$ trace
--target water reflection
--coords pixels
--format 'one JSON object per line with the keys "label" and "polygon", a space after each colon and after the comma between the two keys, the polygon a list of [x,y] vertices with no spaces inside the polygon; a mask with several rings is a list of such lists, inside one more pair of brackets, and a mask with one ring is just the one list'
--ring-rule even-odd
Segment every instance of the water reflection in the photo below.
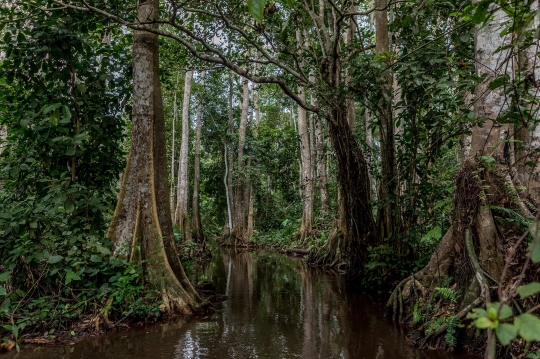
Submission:
{"label": "water reflection", "polygon": [[223,359],[228,358],[293,358],[310,359],[314,358],[393,359],[458,358],[442,353],[425,353],[412,348],[406,343],[403,328],[388,321],[383,316],[383,299],[347,291],[342,277],[338,274],[326,273],[305,265],[302,261],[271,252],[251,253],[220,248],[215,251],[213,260],[205,271],[196,275],[196,280],[209,280],[216,284],[219,293],[226,293],[230,299],[218,305],[218,312],[211,318],[187,321],[181,320],[146,327],[84,341],[68,348],[45,349],[41,352],[24,351],[19,355],[10,352],[8,358],[86,358],[93,359],[116,358],[162,359],[201,358]]}

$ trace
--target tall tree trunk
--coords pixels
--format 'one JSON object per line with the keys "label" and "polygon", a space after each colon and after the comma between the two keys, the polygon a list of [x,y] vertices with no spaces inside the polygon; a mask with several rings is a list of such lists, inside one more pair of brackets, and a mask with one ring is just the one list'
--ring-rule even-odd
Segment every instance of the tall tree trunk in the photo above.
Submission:
{"label": "tall tree trunk", "polygon": [[[354,99],[347,97],[346,101],[348,114],[348,121],[352,131],[353,135],[354,135],[356,128],[355,110],[355,106]],[[356,29],[356,25],[353,16],[350,16],[348,22],[348,27],[345,33],[345,39],[344,37],[345,46],[353,47],[354,34]],[[345,77],[346,75],[346,86],[347,88],[353,79],[348,68],[347,67]],[[351,5],[349,11],[352,13],[356,12],[356,5]]]}
{"label": "tall tree trunk", "polygon": [[340,222],[335,224],[324,247],[318,250],[310,252],[307,262],[321,265],[335,267],[349,266],[349,277],[355,277],[361,272],[363,266],[368,262],[368,248],[380,245],[380,237],[373,217],[370,201],[370,188],[367,164],[361,149],[355,140],[348,122],[348,114],[345,101],[339,98],[333,98],[336,107],[332,109],[331,116],[328,120],[330,136],[336,153],[338,165],[338,178],[343,204],[340,208]]}
{"label": "tall tree trunk", "polygon": [[[234,195],[233,190],[233,172],[234,154],[232,141],[226,144],[225,152],[226,170],[226,187],[228,215],[228,222],[225,226],[224,235],[225,240],[229,241],[231,237],[235,219],[234,217],[233,200]],[[234,119],[233,116],[233,77],[231,72],[229,72],[229,84],[228,113],[228,135],[231,139],[233,132]]]}
{"label": "tall tree trunk", "polygon": [[[254,233],[254,196],[253,179],[250,178],[249,185],[249,198],[247,222],[247,235],[248,239],[252,238]],[[251,132],[255,138],[258,136],[258,132],[257,128],[259,124],[260,120],[259,95],[258,84],[253,84],[253,102],[254,118],[250,124]],[[251,165],[251,156],[249,160],[248,167],[252,166]]]}
{"label": "tall tree trunk", "polygon": [[[309,135],[307,121],[307,115],[306,110],[299,106],[298,109],[298,126],[300,141],[301,167],[302,204],[303,204],[302,222],[297,234],[297,240],[303,242],[309,235],[313,226],[313,188],[312,167],[311,152],[309,140]],[[306,98],[305,88],[299,85],[298,95],[304,102]]]}
{"label": "tall tree trunk", "polygon": [[0,126],[0,154],[1,154],[6,146],[7,135],[8,135],[7,127],[3,126]]}
{"label": "tall tree trunk", "polygon": [[[379,189],[379,199],[381,206],[378,212],[377,220],[381,233],[382,238],[391,239],[394,244],[394,250],[396,254],[402,253],[403,249],[400,242],[397,238],[395,233],[397,225],[394,210],[395,199],[396,195],[395,158],[394,131],[394,127],[391,102],[392,102],[392,74],[388,71],[384,74],[381,86],[382,94],[380,102],[378,105],[379,126],[381,150],[381,181]],[[376,53],[379,54],[390,51],[390,45],[387,10],[382,11],[377,11],[375,15],[376,25]],[[387,0],[375,0],[375,8],[386,8],[387,4]]]}
{"label": "tall tree trunk", "polygon": [[227,221],[225,225],[225,235],[228,237],[230,234],[230,230],[233,226],[233,218],[231,204],[231,196],[230,189],[228,184],[229,172],[230,170],[228,164],[228,158],[227,143],[224,146],[224,157],[225,171],[224,182],[226,194],[227,208]]}
{"label": "tall tree trunk", "polygon": [[316,159],[317,175],[319,186],[320,195],[321,201],[321,212],[328,212],[329,202],[330,198],[328,186],[328,180],[326,166],[325,145],[324,126],[322,120],[317,119],[315,126],[316,138]]}
{"label": "tall tree trunk", "polygon": [[174,90],[173,110],[172,133],[172,141],[171,145],[172,149],[171,158],[171,180],[170,201],[171,213],[175,212],[176,205],[175,198],[176,200],[175,193],[176,195],[175,186],[175,149],[176,137],[175,139],[176,130],[175,128],[177,120],[177,94],[179,79],[179,72],[176,79],[176,86]]}
{"label": "tall tree trunk", "polygon": [[[371,168],[373,165],[372,160],[374,156],[373,154],[374,146],[373,130],[371,126],[370,116],[370,112],[367,106],[364,110],[365,132],[365,138],[366,144],[369,149],[369,156],[365,157],[367,158],[368,168]],[[371,193],[373,200],[378,201],[378,194],[376,178],[372,174],[370,169],[369,176],[371,188]]]}
{"label": "tall tree trunk", "polygon": [[232,235],[233,245],[243,245],[247,242],[246,233],[246,217],[244,201],[246,188],[245,183],[246,177],[244,171],[245,166],[244,151],[246,139],[247,122],[249,102],[249,88],[247,79],[243,79],[243,96],[241,106],[241,115],[239,127],[238,153],[237,158],[237,165],[238,177],[234,193],[235,197],[233,211],[235,219],[233,226]]}
{"label": "tall tree trunk", "polygon": [[[518,69],[520,77],[524,80],[523,87],[530,102],[526,106],[526,116],[523,116],[522,123],[516,130],[516,161],[517,177],[521,185],[527,188],[526,192],[527,199],[535,204],[535,206],[540,206],[540,153],[537,151],[540,147],[540,126],[537,124],[540,119],[540,111],[537,98],[538,96],[538,86],[540,79],[540,62],[538,56],[538,52],[540,45],[538,38],[534,37],[532,43],[528,44],[519,57],[518,61]],[[537,16],[533,16],[529,25],[529,30],[538,28],[539,21]],[[538,1],[536,0],[531,3],[531,14],[538,12]]]}
{"label": "tall tree trunk", "polygon": [[[162,309],[168,312],[191,313],[201,300],[184,273],[174,244],[170,208],[168,201],[167,163],[163,106],[159,78],[158,36],[149,32],[135,31],[133,38],[133,77],[132,142],[116,208],[107,235],[114,243],[115,253],[128,256],[132,259],[139,258],[144,261],[145,273],[149,282],[159,291],[163,300]],[[158,0],[139,3],[137,20],[141,22],[158,18],[159,5]],[[158,27],[157,23],[147,26]]]}
{"label": "tall tree trunk", "polygon": [[191,240],[191,234],[189,216],[189,181],[188,174],[189,160],[188,156],[189,152],[189,132],[190,128],[189,123],[189,110],[193,75],[193,71],[187,71],[185,77],[183,105],[182,120],[182,137],[179,162],[178,181],[178,189],[177,204],[175,218],[175,222],[179,227],[183,236],[183,240]]}
{"label": "tall tree trunk", "polygon": [[202,109],[204,86],[205,71],[202,71],[201,76],[201,92],[199,96],[199,101],[197,111],[196,136],[195,147],[194,172],[193,187],[192,212],[192,233],[195,240],[201,243],[205,240],[200,216],[199,199],[200,168],[200,157],[201,135]]}

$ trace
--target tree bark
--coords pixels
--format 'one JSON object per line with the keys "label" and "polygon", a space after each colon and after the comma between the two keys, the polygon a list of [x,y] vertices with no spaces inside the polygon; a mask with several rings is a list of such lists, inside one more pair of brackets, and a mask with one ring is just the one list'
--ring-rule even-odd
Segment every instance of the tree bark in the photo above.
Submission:
{"label": "tree bark", "polygon": [[[225,151],[226,171],[226,185],[228,212],[228,222],[225,227],[224,236],[227,242],[230,238],[234,227],[235,216],[234,218],[233,199],[234,196],[233,191],[233,170],[234,156],[233,145],[231,142],[226,145]],[[228,126],[228,136],[232,138],[234,121],[233,114],[233,80],[232,73],[229,71],[229,90],[228,107],[229,111]]]}
{"label": "tree bark", "polygon": [[[353,134],[354,135],[356,128],[355,107],[355,103],[353,98],[347,97],[346,102],[347,102],[348,120],[350,126]],[[353,16],[349,17],[348,26],[347,31],[346,29],[344,40],[345,46],[353,46],[354,35],[356,26]],[[346,76],[345,84],[348,88],[353,79],[347,67],[345,76]],[[349,11],[352,13],[356,12],[356,5],[351,5]]]}
{"label": "tree bark", "polygon": [[246,238],[246,217],[244,200],[246,187],[245,184],[246,177],[244,171],[245,165],[244,152],[246,137],[247,122],[249,102],[249,88],[247,79],[243,79],[243,94],[241,106],[241,115],[239,127],[238,153],[237,158],[237,167],[238,177],[234,193],[235,197],[233,211],[235,219],[233,225],[232,236],[231,240],[233,245],[243,245],[247,242],[248,238]]}
{"label": "tree bark", "polygon": [[177,121],[177,95],[179,79],[179,72],[176,79],[176,86],[174,90],[173,110],[172,131],[172,141],[171,145],[172,149],[171,154],[171,180],[170,201],[171,213],[174,213],[176,207],[175,196],[176,193],[174,184],[175,182],[175,146],[176,140],[175,136],[176,132],[175,126]]}
{"label": "tree bark", "polygon": [[[394,210],[396,195],[397,180],[396,182],[395,160],[394,127],[392,112],[392,74],[388,71],[383,76],[381,85],[382,95],[378,108],[381,156],[381,181],[379,189],[379,200],[382,205],[378,212],[377,219],[378,224],[382,237],[391,240],[396,254],[400,254],[404,251],[400,242],[397,238],[395,233],[397,227],[396,218]],[[390,45],[388,21],[388,14],[386,9],[382,11],[377,11],[375,15],[376,25],[376,53],[379,55],[390,51]],[[375,0],[375,8],[386,8],[387,0]]]}
{"label": "tree bark", "polygon": [[201,138],[202,106],[203,100],[205,71],[202,71],[201,76],[201,92],[199,96],[199,101],[197,111],[196,136],[195,147],[194,170],[193,188],[192,209],[192,226],[193,228],[192,233],[194,238],[197,242],[202,243],[205,241],[200,214],[199,194],[200,172],[200,156]]}
{"label": "tree bark", "polygon": [[[252,238],[254,233],[254,194],[253,181],[250,177],[249,186],[249,202],[248,206],[247,229],[247,235],[248,239]],[[253,101],[254,119],[250,122],[251,132],[255,138],[258,136],[258,132],[257,128],[259,124],[260,120],[259,95],[258,84],[253,84]],[[248,167],[252,166],[251,165],[251,159],[250,157]]]}
{"label": "tree bark", "polygon": [[[371,168],[372,164],[373,152],[374,146],[373,129],[371,128],[370,113],[369,109],[366,107],[364,110],[365,132],[365,138],[366,144],[369,150],[369,155],[365,158],[367,158],[368,168]],[[369,176],[371,188],[371,193],[373,200],[378,201],[378,196],[377,183],[376,179],[372,174],[370,169]]]}
{"label": "tree bark", "polygon": [[[298,108],[298,128],[300,140],[301,168],[302,203],[303,205],[302,222],[297,234],[297,240],[302,242],[308,237],[313,226],[313,186],[311,152],[309,140],[309,135],[307,121],[307,113],[300,105]],[[298,92],[299,97],[303,100],[305,100],[306,96],[304,87],[300,86]]]}
{"label": "tree bark", "polygon": [[[159,78],[158,37],[154,34],[142,31],[135,31],[133,38],[133,80],[132,143],[115,212],[107,234],[114,244],[116,254],[128,256],[131,260],[139,258],[144,261],[145,275],[150,283],[159,290],[163,300],[162,310],[170,312],[192,313],[201,300],[186,277],[175,249],[168,196],[167,163],[163,108]],[[138,4],[138,21],[145,22],[149,19],[158,19],[158,1],[149,1]]]}
{"label": "tree bark", "polygon": [[[533,40],[518,57],[518,72],[520,77],[524,79],[525,96],[529,97],[530,103],[526,105],[526,116],[523,117],[521,125],[516,128],[516,161],[517,177],[521,185],[526,187],[526,192],[527,200],[531,202],[536,206],[540,206],[540,155],[537,151],[540,147],[540,127],[538,123],[540,116],[539,106],[537,102],[538,86],[540,79],[540,65],[538,57],[538,52],[540,45],[539,40],[535,37]],[[528,27],[529,30],[538,28],[539,22],[538,17],[534,16]],[[538,12],[538,0],[531,2],[531,14]]]}
{"label": "tree bark", "polygon": [[178,189],[177,204],[175,218],[175,222],[179,227],[183,236],[183,240],[191,240],[191,233],[189,217],[189,187],[188,168],[189,164],[188,160],[189,148],[189,110],[193,75],[193,71],[187,71],[185,77],[182,120],[182,137],[180,153],[178,177]]}
{"label": "tree bark", "polygon": [[331,111],[331,116],[328,120],[330,136],[334,146],[338,163],[338,178],[343,204],[340,208],[339,221],[334,223],[334,227],[330,234],[324,247],[311,252],[308,258],[309,263],[342,269],[347,265],[349,278],[354,278],[361,273],[363,267],[368,261],[368,248],[380,245],[380,237],[372,213],[370,201],[370,188],[367,163],[359,146],[355,140],[348,122],[347,109],[344,99],[335,98],[333,102],[339,104]]}
{"label": "tree bark", "polygon": [[[326,168],[325,143],[324,125],[321,119],[316,119],[315,124],[315,131],[316,153],[316,170],[320,195],[321,203],[321,211],[326,214],[328,211],[330,195],[329,194],[327,173]],[[312,101],[314,101],[314,96],[312,93]]]}

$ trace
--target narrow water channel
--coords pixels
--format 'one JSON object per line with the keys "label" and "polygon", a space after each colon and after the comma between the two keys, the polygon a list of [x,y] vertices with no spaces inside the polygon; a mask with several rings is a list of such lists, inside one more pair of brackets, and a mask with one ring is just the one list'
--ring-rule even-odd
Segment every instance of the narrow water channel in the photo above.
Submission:
{"label": "narrow water channel", "polygon": [[334,358],[367,359],[398,359],[471,358],[436,352],[424,352],[413,348],[407,343],[404,329],[383,316],[384,302],[380,297],[354,293],[347,290],[343,279],[339,274],[329,274],[305,265],[301,260],[266,251],[254,252],[236,252],[222,248],[214,252],[214,257],[208,268],[198,276],[198,280],[210,280],[217,286],[218,292],[227,294],[230,298],[217,306],[218,311],[212,317],[187,321],[181,319],[84,340],[72,346],[60,348],[27,349],[18,354],[11,353],[3,357],[11,359],[75,358],[96,359],[115,358],[159,359],[208,358],[215,359],[280,358],[325,359]]}

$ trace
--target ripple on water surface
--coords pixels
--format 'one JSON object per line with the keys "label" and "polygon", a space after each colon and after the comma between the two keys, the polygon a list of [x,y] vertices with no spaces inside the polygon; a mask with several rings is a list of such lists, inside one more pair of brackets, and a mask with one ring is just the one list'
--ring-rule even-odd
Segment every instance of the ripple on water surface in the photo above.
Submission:
{"label": "ripple on water surface", "polygon": [[383,317],[383,298],[346,291],[344,279],[338,274],[325,273],[305,265],[302,261],[271,252],[236,252],[222,248],[215,251],[213,260],[206,270],[198,276],[197,280],[209,280],[215,283],[219,292],[229,295],[229,300],[217,306],[218,312],[210,318],[190,320],[181,319],[84,340],[73,346],[61,348],[45,348],[36,352],[29,348],[18,354],[10,353],[0,358],[13,359],[73,358],[96,359],[115,358],[159,359],[202,358],[216,359],[281,358],[302,358],[399,359],[472,358],[465,356],[451,356],[445,353],[426,353],[411,347],[407,343],[404,329]]}

